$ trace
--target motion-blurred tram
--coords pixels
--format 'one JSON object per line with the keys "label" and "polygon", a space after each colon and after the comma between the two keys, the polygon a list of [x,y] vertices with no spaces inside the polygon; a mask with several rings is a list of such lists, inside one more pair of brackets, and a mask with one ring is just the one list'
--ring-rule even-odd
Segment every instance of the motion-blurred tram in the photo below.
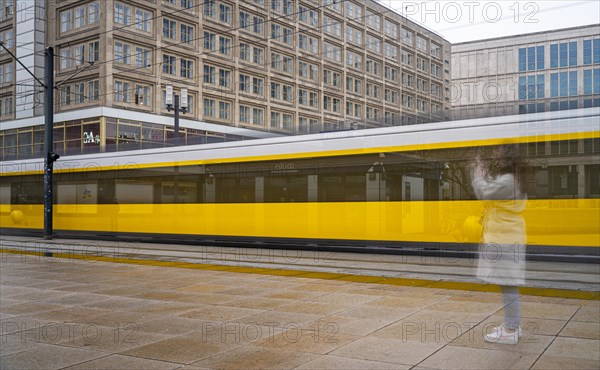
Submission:
{"label": "motion-blurred tram", "polygon": [[[239,243],[310,248],[397,252],[452,251],[473,251],[479,240],[479,220],[487,205],[475,198],[471,184],[472,162],[477,152],[484,156],[497,145],[515,144],[527,165],[528,203],[523,215],[527,224],[528,254],[598,260],[600,243],[600,108],[577,110],[362,130],[355,130],[300,136],[62,157],[54,166],[54,233],[60,237],[130,238],[144,240],[194,243]],[[2,234],[43,234],[43,160],[1,161],[0,220]]]}

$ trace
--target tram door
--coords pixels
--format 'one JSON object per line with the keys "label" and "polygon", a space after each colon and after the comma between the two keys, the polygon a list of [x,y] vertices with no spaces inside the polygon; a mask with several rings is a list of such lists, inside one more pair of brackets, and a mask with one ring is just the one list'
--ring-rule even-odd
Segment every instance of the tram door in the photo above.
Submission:
{"label": "tram door", "polygon": [[423,233],[425,229],[425,212],[423,198],[424,200],[425,186],[425,179],[420,177],[405,175],[402,178],[402,193],[402,231],[409,233]]}
{"label": "tram door", "polygon": [[386,174],[385,169],[381,161],[377,161],[369,168],[366,174],[366,197],[367,201],[383,201],[390,200],[387,191],[387,178]]}

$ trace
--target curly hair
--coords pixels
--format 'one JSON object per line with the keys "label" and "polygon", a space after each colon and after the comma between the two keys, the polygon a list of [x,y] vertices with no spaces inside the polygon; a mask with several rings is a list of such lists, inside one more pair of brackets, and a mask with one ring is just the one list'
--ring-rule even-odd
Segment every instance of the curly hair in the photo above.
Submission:
{"label": "curly hair", "polygon": [[503,144],[494,148],[496,153],[496,155],[489,159],[487,166],[489,176],[496,177],[505,174],[513,174],[517,183],[519,184],[520,189],[523,193],[527,193],[528,183],[528,166],[520,152],[520,148],[518,144]]}

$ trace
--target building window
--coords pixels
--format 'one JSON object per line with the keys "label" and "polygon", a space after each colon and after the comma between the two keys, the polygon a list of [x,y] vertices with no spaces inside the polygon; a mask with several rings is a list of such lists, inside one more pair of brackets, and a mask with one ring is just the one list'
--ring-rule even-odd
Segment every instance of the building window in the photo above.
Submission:
{"label": "building window", "polygon": [[88,48],[88,61],[91,62],[95,62],[99,61],[99,43],[100,42],[97,41],[89,43]]}
{"label": "building window", "polygon": [[441,45],[439,45],[433,42],[431,42],[431,48],[430,52],[432,56],[436,58],[441,59]]}
{"label": "building window", "polygon": [[386,19],[384,21],[384,33],[388,36],[393,38],[396,39],[398,38],[398,24],[395,23]]}
{"label": "building window", "polygon": [[203,116],[208,117],[215,117],[215,100],[213,99],[204,98],[203,101]]}
{"label": "building window", "polygon": [[300,61],[299,63],[298,70],[299,68],[298,73],[301,78],[309,79],[314,81],[318,81],[319,79],[318,71],[319,69],[318,65],[313,64],[306,62]]}
{"label": "building window", "polygon": [[176,75],[176,57],[171,55],[163,54],[163,60],[162,71],[165,75],[166,74]]}
{"label": "building window", "polygon": [[11,96],[3,96],[5,97],[0,97],[0,117],[9,118],[12,116],[13,112],[13,97]]}
{"label": "building window", "polygon": [[136,84],[136,88],[133,103],[137,105],[148,106],[150,105],[151,97],[151,90],[149,86],[147,86]]}
{"label": "building window", "polygon": [[95,101],[99,100],[100,93],[99,92],[99,80],[88,81],[88,100],[91,101]]}
{"label": "building window", "polygon": [[390,44],[387,42],[385,42],[384,45],[384,52],[386,57],[395,60],[399,59],[398,58],[398,50],[397,46]]}
{"label": "building window", "polygon": [[379,121],[380,117],[380,109],[378,109],[373,107],[369,107],[369,105],[366,109],[366,116],[367,120],[372,121]]}
{"label": "building window", "polygon": [[0,3],[0,19],[8,18],[8,17],[12,16],[14,11],[13,6],[13,0],[1,0]]}
{"label": "building window", "polygon": [[229,89],[231,86],[231,71],[223,69],[219,69],[219,86]]}
{"label": "building window", "polygon": [[231,38],[223,36],[219,36],[219,53],[223,55],[230,56],[231,50]]}
{"label": "building window", "polygon": [[136,47],[136,67],[141,68],[149,68],[152,66],[151,55],[151,50],[140,47]]}
{"label": "building window", "polygon": [[423,72],[427,73],[428,71],[428,64],[427,60],[417,57],[417,69]]}
{"label": "building window", "polygon": [[417,36],[416,39],[416,46],[417,50],[424,52],[422,53],[427,53],[427,49],[428,43],[426,39],[420,36]]}
{"label": "building window", "polygon": [[263,126],[264,124],[264,110],[259,108],[253,108],[253,124],[257,126]]}
{"label": "building window", "polygon": [[396,82],[398,81],[398,71],[397,69],[392,67],[386,66],[384,70],[385,70],[384,75],[386,79],[391,81]]}
{"label": "building window", "polygon": [[291,74],[293,71],[293,66],[294,62],[292,57],[284,55],[279,54],[272,52],[271,57],[271,67],[272,69],[280,71]]}
{"label": "building window", "polygon": [[325,32],[333,35],[339,37],[341,37],[341,22],[325,15],[323,18],[323,27]]}
{"label": "building window", "polygon": [[152,16],[152,12],[144,10],[140,8],[136,9],[136,21],[135,28],[142,31],[147,32],[152,32],[151,22]]}
{"label": "building window", "polygon": [[[71,51],[72,50],[68,47],[60,49],[60,66],[61,70],[64,70],[70,68],[72,64]],[[115,45],[115,55],[117,55],[116,44]]]}
{"label": "building window", "polygon": [[323,47],[324,45],[324,50],[323,57],[326,59],[337,62],[341,62],[341,48],[337,46],[335,46],[326,42],[324,42]]}
{"label": "building window", "polygon": [[14,63],[10,62],[5,64],[0,65],[0,84],[9,84],[13,82],[13,64]]}
{"label": "building window", "polygon": [[362,30],[360,30],[350,26],[346,26],[346,41],[349,42],[353,43],[359,46],[362,46]]}
{"label": "building window", "polygon": [[310,10],[305,6],[304,6],[300,4],[298,6],[298,17],[299,21],[304,23],[315,27],[319,25],[319,13],[315,10]]}
{"label": "building window", "polygon": [[346,65],[352,67],[356,69],[362,70],[362,55],[356,53],[351,51],[347,51],[346,54]]}
{"label": "building window", "polygon": [[239,47],[240,51],[240,59],[245,61],[252,62],[258,64],[263,64],[264,59],[263,54],[264,56],[264,49],[258,47],[252,46],[249,44],[241,43]]}
{"label": "building window", "polygon": [[411,66],[413,65],[414,55],[413,53],[408,51],[404,49],[402,49],[401,52],[401,62],[405,64]]}
{"label": "building window", "polygon": [[114,9],[114,22],[120,24],[125,25],[127,26],[131,24],[131,17],[132,11],[131,6],[118,2],[115,2]]}
{"label": "building window", "polygon": [[271,128],[275,128],[279,129],[280,127],[280,118],[281,114],[278,112],[271,112],[271,116],[270,125]]}
{"label": "building window", "polygon": [[171,40],[176,40],[176,21],[165,18],[163,18],[163,36],[166,38],[173,39]]}
{"label": "building window", "polygon": [[583,65],[595,64],[600,63],[600,38],[593,39],[583,40]]}
{"label": "building window", "polygon": [[402,72],[402,82],[403,86],[407,87],[412,89],[414,86],[415,76],[412,74],[404,72]]}
{"label": "building window", "polygon": [[382,89],[381,85],[371,83],[367,83],[366,86],[366,92],[367,96],[372,98],[379,99],[381,98],[381,89]]}
{"label": "building window", "polygon": [[348,1],[346,3],[346,14],[347,18],[353,19],[355,21],[361,23],[363,23],[362,11],[362,7],[359,5],[355,3]]}
{"label": "building window", "polygon": [[231,116],[231,103],[227,102],[220,101],[219,104],[219,118],[223,120],[230,120]]}
{"label": "building window", "polygon": [[298,41],[298,47],[303,50],[305,50],[315,54],[318,54],[319,50],[319,42],[317,38],[312,36],[310,36],[303,34],[299,34]]}
{"label": "building window", "polygon": [[367,34],[366,39],[366,46],[365,44],[366,49],[381,55],[381,40],[378,38],[371,35]]}
{"label": "building window", "polygon": [[[86,5],[80,6],[62,11],[60,13],[61,33],[64,33],[84,27],[84,26],[98,23],[99,19],[100,7],[98,2],[93,2]],[[115,17],[118,10],[123,11],[123,16],[128,14],[130,18],[130,7],[125,7],[120,3],[115,3]],[[121,5],[120,9],[117,5]],[[127,13],[127,9],[129,9],[129,13]]]}
{"label": "building window", "polygon": [[544,69],[544,46],[539,46],[536,47],[519,48],[519,71],[529,71],[539,69]]}
{"label": "building window", "polygon": [[192,79],[193,77],[193,61],[184,59],[182,58],[180,61],[180,76],[184,78]]}
{"label": "building window", "polygon": [[552,44],[550,45],[551,51],[550,50],[551,62],[551,68],[565,67],[577,65],[577,42],[564,42],[566,43]]}
{"label": "building window", "polygon": [[342,74],[340,73],[325,69],[323,75],[323,79],[324,85],[331,87],[338,88],[342,88]]}
{"label": "building window", "polygon": [[362,105],[358,103],[350,102],[346,102],[346,114],[347,116],[351,116],[357,118],[362,118]]}
{"label": "building window", "polygon": [[413,109],[413,101],[414,97],[410,95],[402,94],[402,106],[411,110]]}
{"label": "building window", "polygon": [[411,46],[413,45],[413,43],[414,33],[411,31],[405,28],[401,28],[401,41]]}
{"label": "building window", "polygon": [[436,77],[441,78],[441,66],[437,65],[438,64],[431,63],[430,68],[431,66],[431,75],[432,75]]}
{"label": "building window", "polygon": [[323,110],[328,111],[336,113],[341,113],[341,100],[342,99],[329,96],[324,96],[323,101]]}
{"label": "building window", "polygon": [[558,97],[577,96],[577,71],[570,72],[550,73],[550,85],[551,97]]}
{"label": "building window", "polygon": [[232,21],[232,16],[231,18],[232,10],[232,9],[230,5],[224,4],[219,4],[219,20],[221,23],[230,25]]}
{"label": "building window", "polygon": [[216,50],[216,36],[215,34],[210,32],[204,31],[203,44],[203,49],[212,51]]}
{"label": "building window", "polygon": [[293,43],[292,39],[293,37],[293,32],[292,30],[288,28],[275,23],[271,24],[271,38],[277,41],[282,42],[286,44],[291,46]]}
{"label": "building window", "polygon": [[366,72],[375,76],[381,77],[381,62],[376,61],[368,59],[367,58],[366,65]]}
{"label": "building window", "polygon": [[362,80],[360,79],[349,76],[347,76],[346,79],[346,91],[352,93],[361,95],[362,93]]}
{"label": "building window", "polygon": [[130,45],[115,41],[115,62],[118,63],[127,64],[131,64],[131,47]]}
{"label": "building window", "polygon": [[398,92],[395,90],[389,89],[385,89],[385,93],[384,97],[385,101],[389,103],[396,104],[398,103]]}
{"label": "building window", "polygon": [[584,80],[583,78],[584,86],[584,95],[596,94],[600,94],[600,69],[589,69],[583,71],[584,75]]}
{"label": "building window", "polygon": [[194,40],[194,27],[189,25],[183,24],[183,22],[180,26],[180,39],[182,43],[193,44]]}
{"label": "building window", "polygon": [[119,81],[115,81],[114,87],[115,87],[114,101],[117,102],[129,103],[130,99],[130,90],[131,84],[128,82]]}
{"label": "building window", "polygon": [[325,5],[327,9],[340,13],[341,11],[341,2],[336,0],[324,0],[324,5]]}
{"label": "building window", "polygon": [[379,31],[381,27],[381,16],[370,11],[371,10],[366,10],[366,14],[365,17],[367,26],[376,30]]}

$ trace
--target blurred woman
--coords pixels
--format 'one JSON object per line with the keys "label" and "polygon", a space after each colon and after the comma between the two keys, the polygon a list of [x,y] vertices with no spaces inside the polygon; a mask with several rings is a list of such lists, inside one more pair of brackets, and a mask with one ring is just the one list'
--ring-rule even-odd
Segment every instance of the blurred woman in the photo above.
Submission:
{"label": "blurred woman", "polygon": [[483,236],[480,244],[477,277],[483,281],[501,286],[505,310],[504,323],[485,336],[485,341],[506,344],[516,344],[521,334],[520,321],[520,299],[517,286],[525,284],[525,257],[526,231],[525,222],[521,213],[525,208],[527,197],[523,187],[525,167],[518,154],[518,145],[502,145],[494,149],[490,159],[484,162],[477,156],[474,165],[472,185],[477,198],[483,200],[486,208],[482,218]]}

